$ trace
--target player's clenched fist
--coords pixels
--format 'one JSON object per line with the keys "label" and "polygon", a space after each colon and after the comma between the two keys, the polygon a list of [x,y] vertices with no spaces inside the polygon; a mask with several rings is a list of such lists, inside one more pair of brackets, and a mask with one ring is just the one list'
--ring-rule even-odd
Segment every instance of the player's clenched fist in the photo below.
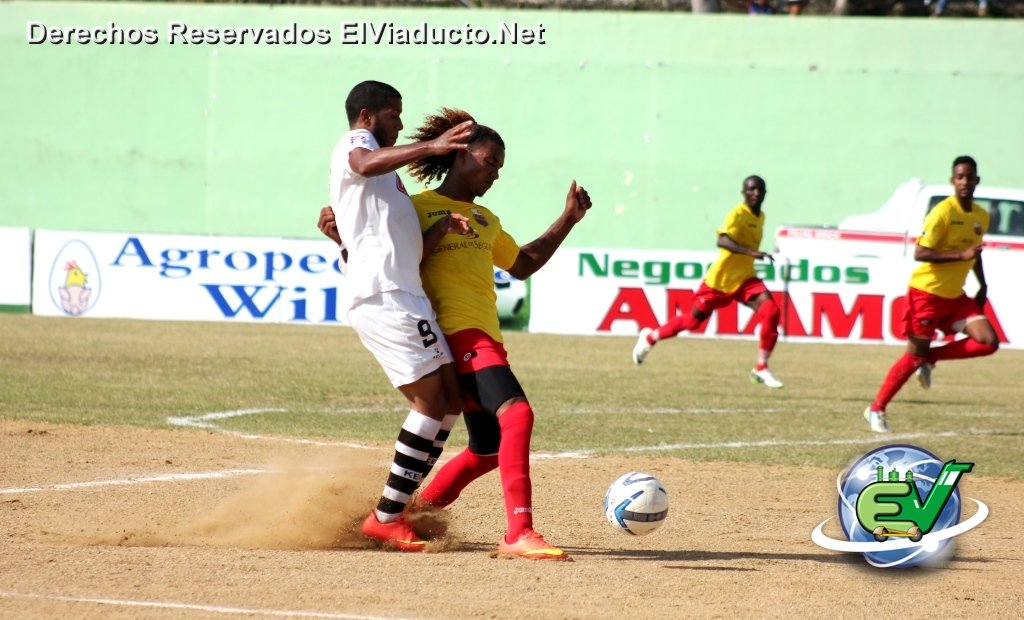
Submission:
{"label": "player's clenched fist", "polygon": [[589,194],[582,185],[578,185],[573,179],[566,200],[566,211],[576,223],[583,218],[587,210],[591,209],[592,203]]}

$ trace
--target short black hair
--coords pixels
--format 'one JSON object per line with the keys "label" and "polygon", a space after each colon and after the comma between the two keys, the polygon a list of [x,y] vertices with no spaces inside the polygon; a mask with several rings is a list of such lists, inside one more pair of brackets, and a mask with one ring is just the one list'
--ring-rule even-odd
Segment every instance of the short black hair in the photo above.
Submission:
{"label": "short black hair", "polygon": [[358,119],[359,113],[363,108],[373,112],[381,110],[393,99],[401,99],[401,95],[397,89],[382,82],[370,80],[359,83],[353,87],[346,100],[345,105],[347,115],[350,125]]}
{"label": "short black hair", "polygon": [[974,169],[975,173],[977,173],[978,167],[976,161],[970,156],[962,155],[955,158],[952,165],[952,169],[955,169],[959,165],[963,164],[967,164],[971,165]]}
{"label": "short black hair", "polygon": [[756,181],[762,188],[766,188],[766,184],[763,178],[758,175],[754,174],[755,175],[750,175],[744,179],[743,184],[744,188],[748,181]]}

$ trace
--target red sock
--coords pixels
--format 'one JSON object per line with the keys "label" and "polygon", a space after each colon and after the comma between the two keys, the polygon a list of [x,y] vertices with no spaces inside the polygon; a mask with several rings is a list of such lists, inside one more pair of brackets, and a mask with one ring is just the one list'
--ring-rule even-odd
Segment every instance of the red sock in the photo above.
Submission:
{"label": "red sock", "polygon": [[921,356],[914,356],[909,353],[904,353],[891,367],[874,401],[871,406],[872,410],[884,411],[891,400],[921,364],[925,363],[925,358]]}
{"label": "red sock", "polygon": [[508,525],[506,541],[515,541],[525,529],[532,528],[532,488],[529,471],[529,461],[530,443],[534,418],[534,413],[528,402],[519,402],[510,406],[498,418],[501,429],[501,441],[499,449],[498,463],[504,495]]}
{"label": "red sock", "polygon": [[967,338],[951,342],[943,346],[931,349],[928,356],[929,362],[934,363],[941,360],[965,359],[993,354],[998,350],[998,346],[985,344],[974,340],[970,338]]}
{"label": "red sock", "polygon": [[462,452],[442,466],[436,473],[433,479],[420,493],[420,499],[432,507],[443,508],[453,503],[460,495],[463,490],[473,481],[498,467],[498,455],[481,456],[474,453],[467,447]]}
{"label": "red sock", "polygon": [[755,314],[760,326],[759,337],[759,347],[767,359],[775,348],[779,335],[778,328],[780,320],[780,312],[778,306],[773,300],[769,299],[761,304]]}
{"label": "red sock", "polygon": [[674,317],[658,328],[648,336],[648,343],[651,344],[655,341],[673,337],[683,331],[689,330],[697,327],[702,323],[690,313],[686,313]]}

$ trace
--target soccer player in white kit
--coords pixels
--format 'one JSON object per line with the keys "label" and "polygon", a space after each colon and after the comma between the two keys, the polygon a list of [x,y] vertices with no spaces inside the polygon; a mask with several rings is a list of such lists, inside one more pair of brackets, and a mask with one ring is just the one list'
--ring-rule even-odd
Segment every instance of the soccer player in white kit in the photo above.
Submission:
{"label": "soccer player in white kit", "polygon": [[[361,532],[368,537],[403,551],[422,551],[425,544],[401,516],[406,504],[436,461],[461,409],[460,393],[449,350],[421,284],[419,272],[423,242],[418,216],[395,170],[423,157],[465,148],[473,122],[463,123],[431,142],[394,146],[401,128],[402,99],[399,91],[382,82],[366,81],[356,85],[345,100],[350,129],[333,148],[330,173],[330,203],[337,218],[336,225],[321,218],[321,229],[342,245],[347,288],[342,297],[349,322],[394,385],[409,401],[410,411],[399,434],[390,473],[377,507],[362,521]],[[455,215],[438,224],[445,233],[468,233],[468,219]]]}

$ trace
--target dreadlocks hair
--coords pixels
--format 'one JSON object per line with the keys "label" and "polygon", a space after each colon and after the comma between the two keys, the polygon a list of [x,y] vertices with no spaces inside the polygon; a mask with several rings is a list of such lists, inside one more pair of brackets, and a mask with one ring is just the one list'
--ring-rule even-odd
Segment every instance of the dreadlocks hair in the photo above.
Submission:
{"label": "dreadlocks hair", "polygon": [[[462,122],[475,120],[467,111],[444,107],[436,114],[427,116],[423,123],[410,138],[415,142],[423,142],[435,139]],[[453,150],[445,154],[426,157],[409,164],[408,169],[413,178],[422,183],[428,183],[433,180],[442,180],[454,163],[457,151]],[[468,146],[486,140],[493,141],[504,149],[505,143],[496,131],[485,125],[475,124],[467,142]]]}

